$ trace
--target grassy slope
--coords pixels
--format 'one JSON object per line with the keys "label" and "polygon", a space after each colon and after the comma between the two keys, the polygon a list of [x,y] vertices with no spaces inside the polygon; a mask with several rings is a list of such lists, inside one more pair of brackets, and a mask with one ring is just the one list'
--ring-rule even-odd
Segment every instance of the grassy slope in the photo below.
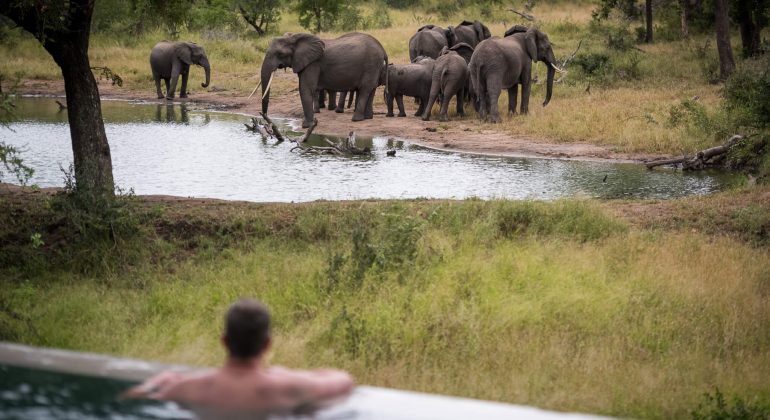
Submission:
{"label": "grassy slope", "polygon": [[[223,356],[218,340],[223,310],[238,296],[257,296],[268,302],[275,316],[275,345],[271,361],[296,367],[335,366],[351,370],[361,383],[498,400],[555,409],[649,418],[682,417],[697,404],[702,393],[719,386],[725,394],[770,400],[766,378],[770,375],[770,259],[766,250],[770,193],[763,188],[669,202],[620,202],[564,201],[555,203],[454,201],[359,202],[292,205],[139,201],[137,215],[146,228],[139,237],[87,248],[102,267],[84,269],[75,257],[65,264],[48,257],[61,243],[59,218],[39,193],[37,205],[0,195],[2,230],[3,254],[32,264],[0,271],[0,303],[15,312],[0,311],[0,339],[181,363],[215,365]],[[34,248],[27,240],[32,232],[43,232],[44,247]]]}
{"label": "grassy slope", "polygon": [[[723,141],[713,138],[713,133],[690,127],[670,127],[665,124],[671,108],[682,100],[696,96],[711,111],[719,101],[719,87],[708,84],[703,68],[714,67],[716,57],[712,41],[702,55],[697,52],[709,39],[702,37],[687,41],[661,41],[651,46],[641,46],[646,52],[611,53],[617,74],[604,83],[593,82],[590,93],[584,92],[589,81],[574,65],[565,82],[556,86],[552,104],[545,108],[538,106],[544,96],[544,86],[533,88],[531,112],[529,116],[505,117],[502,125],[494,127],[516,135],[525,135],[557,142],[589,142],[614,146],[620,151],[676,153],[695,150]],[[205,46],[212,64],[212,84],[229,89],[221,95],[247,96],[258,80],[258,69],[269,40],[248,38],[225,39],[206,33],[184,33],[180,38],[198,42]],[[155,89],[146,59],[153,44],[167,35],[156,31],[136,38],[95,35],[91,44],[92,64],[109,66],[125,79],[125,88],[151,97]],[[580,54],[606,51],[606,37],[590,30],[591,3],[567,3],[538,6],[535,10],[540,26],[554,42],[557,57],[567,57],[583,39]],[[447,20],[422,13],[391,10],[393,28],[368,31],[383,43],[392,63],[408,62],[408,39],[419,25],[430,22],[442,25],[454,25],[462,19],[478,17],[478,13],[468,9]],[[0,55],[7,58],[0,63],[0,73],[9,77],[56,80],[61,76],[52,61],[33,39],[24,39],[14,47],[0,46]],[[502,15],[499,23],[487,21],[494,35],[501,35],[507,27],[516,22],[512,16]],[[277,32],[302,31],[294,15],[286,13]],[[193,70],[190,85],[196,90],[204,72]],[[294,89],[296,85],[283,82],[274,85],[279,92]],[[507,94],[500,98],[501,109],[507,109]],[[377,107],[383,107],[381,95],[376,95]],[[540,78],[545,79],[545,67],[540,65]],[[322,33],[321,37],[333,37],[338,33]]]}

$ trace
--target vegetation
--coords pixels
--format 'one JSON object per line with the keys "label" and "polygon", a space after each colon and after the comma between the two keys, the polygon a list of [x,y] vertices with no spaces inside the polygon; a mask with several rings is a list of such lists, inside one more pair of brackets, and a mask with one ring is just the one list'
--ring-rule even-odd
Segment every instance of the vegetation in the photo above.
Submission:
{"label": "vegetation", "polygon": [[770,229],[768,189],[755,189],[669,202],[623,202],[561,201],[553,203],[489,201],[401,201],[292,204],[249,204],[128,198],[114,217],[119,222],[106,229],[79,222],[78,209],[61,207],[62,196],[36,192],[0,194],[0,339],[32,344],[199,365],[216,365],[223,355],[218,340],[223,309],[240,295],[257,296],[268,302],[275,316],[275,348],[270,362],[298,367],[335,366],[351,370],[361,383],[534,405],[547,408],[631,417],[681,418],[697,407],[703,394],[718,386],[725,394],[749,401],[769,401],[770,341],[766,325],[770,315],[770,259],[767,252]]}

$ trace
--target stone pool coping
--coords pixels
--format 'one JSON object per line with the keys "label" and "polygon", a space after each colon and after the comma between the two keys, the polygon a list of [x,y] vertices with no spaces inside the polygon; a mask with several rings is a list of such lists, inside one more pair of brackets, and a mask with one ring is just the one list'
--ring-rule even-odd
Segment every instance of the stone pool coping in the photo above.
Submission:
{"label": "stone pool coping", "polygon": [[[463,419],[529,419],[536,420],[559,419],[599,419],[603,417],[586,414],[554,412],[531,407],[494,402],[383,388],[360,385],[345,402],[318,412],[314,418],[319,419],[335,419],[440,420]],[[168,365],[135,359],[119,358],[101,354],[77,352],[57,349],[35,347],[0,341],[0,364],[36,369],[130,381],[140,381],[161,370],[190,371],[192,367],[180,365]]]}

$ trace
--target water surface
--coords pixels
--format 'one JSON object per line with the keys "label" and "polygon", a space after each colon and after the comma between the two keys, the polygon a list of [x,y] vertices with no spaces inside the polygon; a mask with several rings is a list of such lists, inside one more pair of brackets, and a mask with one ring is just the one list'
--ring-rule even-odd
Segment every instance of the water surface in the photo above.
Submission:
{"label": "water surface", "polygon": [[[244,116],[193,108],[186,105],[144,104],[116,101],[102,101],[102,108],[112,155],[116,184],[137,194],[160,194],[266,202],[287,202],[376,198],[470,198],[553,199],[579,196],[601,198],[670,198],[711,193],[737,182],[738,176],[716,171],[689,173],[666,169],[649,171],[642,165],[634,164],[479,156],[430,150],[396,139],[381,137],[359,139],[359,146],[373,149],[372,157],[348,157],[305,155],[293,151],[290,142],[278,143],[271,139],[264,142],[258,134],[248,132],[242,124],[250,120]],[[16,110],[17,122],[11,124],[12,131],[0,128],[0,139],[22,149],[25,162],[36,170],[31,183],[44,187],[64,185],[63,168],[68,168],[72,161],[71,143],[66,115],[51,98],[19,98]],[[397,157],[386,157],[386,151],[397,149]],[[314,144],[324,144],[318,136],[313,137]]]}

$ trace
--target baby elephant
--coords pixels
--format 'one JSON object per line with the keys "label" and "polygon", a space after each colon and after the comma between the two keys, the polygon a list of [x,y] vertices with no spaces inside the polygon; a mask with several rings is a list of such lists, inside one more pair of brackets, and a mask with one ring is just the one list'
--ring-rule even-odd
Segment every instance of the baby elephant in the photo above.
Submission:
{"label": "baby elephant", "polygon": [[160,79],[164,80],[166,87],[166,99],[173,99],[178,79],[181,74],[182,80],[180,98],[187,98],[187,84],[190,64],[197,64],[205,69],[205,82],[200,85],[207,88],[210,81],[210,65],[205,52],[201,46],[190,42],[177,42],[161,41],[154,46],[150,55],[150,63],[159,100],[164,97],[160,85]]}
{"label": "baby elephant", "polygon": [[430,93],[432,76],[435,60],[428,57],[417,57],[414,63],[399,65],[390,65],[388,68],[388,88],[385,92],[385,99],[388,111],[386,117],[393,117],[393,100],[396,100],[399,110],[399,117],[406,117],[403,100],[403,95],[418,98],[420,102],[419,108],[415,114],[416,117],[422,114],[429,98]]}
{"label": "baby elephant", "polygon": [[422,115],[422,120],[429,121],[432,107],[439,95],[442,95],[439,117],[440,122],[449,120],[447,114],[449,102],[453,96],[457,95],[457,114],[464,117],[463,101],[463,97],[469,74],[468,66],[464,58],[455,51],[449,50],[443,50],[441,55],[436,59],[432,74],[431,90],[429,99]]}

